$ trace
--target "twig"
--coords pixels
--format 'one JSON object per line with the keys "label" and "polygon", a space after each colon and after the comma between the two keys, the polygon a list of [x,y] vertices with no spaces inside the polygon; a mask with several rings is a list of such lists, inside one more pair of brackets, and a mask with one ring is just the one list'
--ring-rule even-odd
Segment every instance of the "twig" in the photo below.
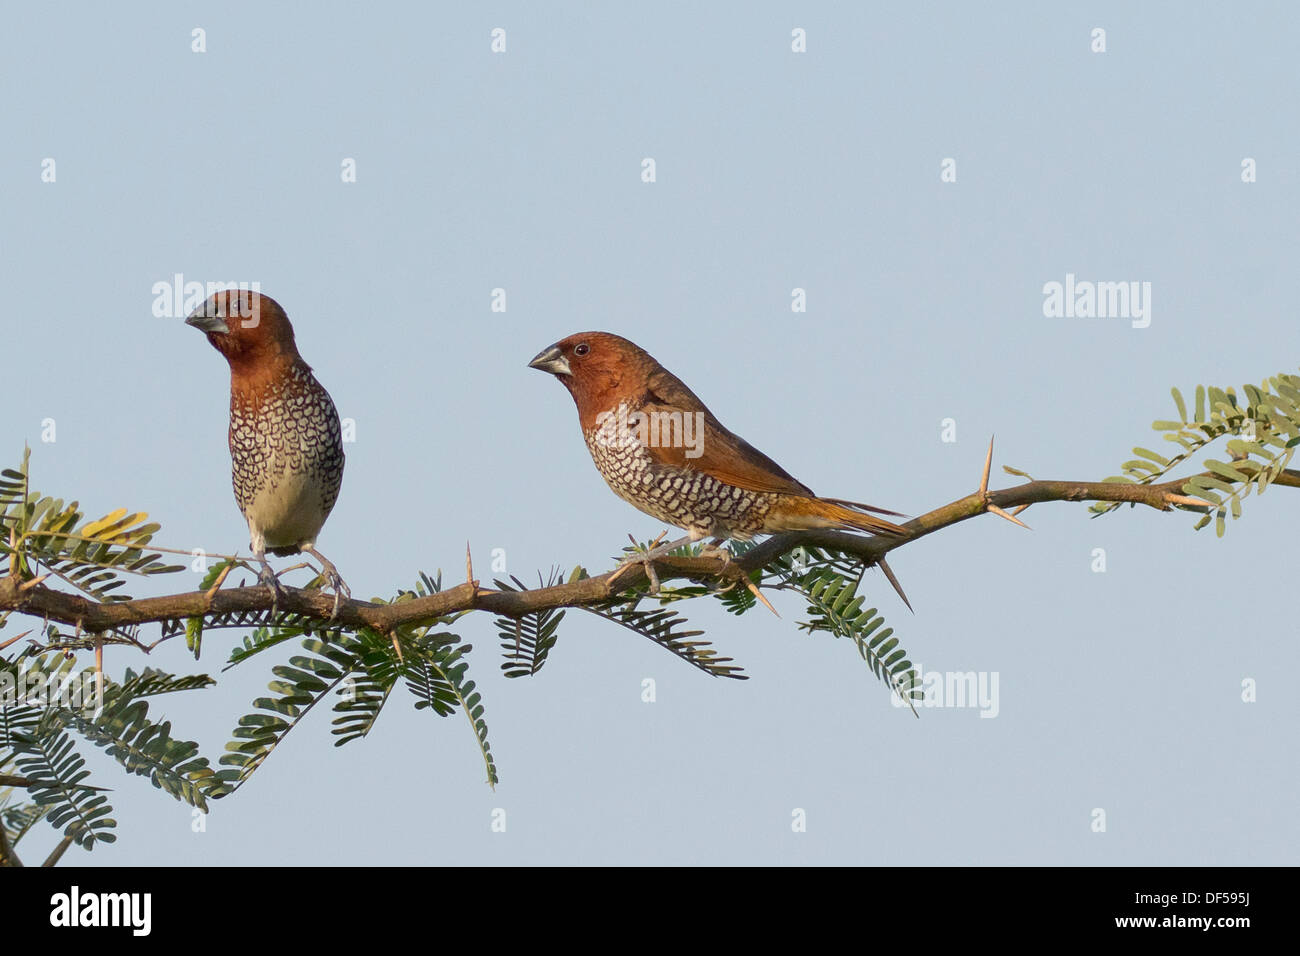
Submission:
{"label": "twig", "polygon": [[45,860],[41,867],[53,867],[59,860],[67,849],[72,843],[72,836],[65,836]]}
{"label": "twig", "polygon": [[[656,559],[656,577],[666,580],[686,578],[721,581],[759,569],[800,546],[839,551],[869,563],[934,532],[994,510],[1022,509],[1030,504],[1053,501],[1111,501],[1141,504],[1163,511],[1188,504],[1184,491],[1189,477],[1156,484],[1035,480],[1005,489],[977,491],[904,523],[905,537],[876,537],[829,530],[789,532],[773,535],[737,558],[665,555]],[[644,563],[631,562],[603,575],[526,591],[495,591],[470,581],[443,591],[390,605],[350,599],[342,603],[333,625],[347,628],[365,627],[388,633],[400,625],[430,623],[471,609],[514,618],[541,610],[598,605],[649,580]],[[0,578],[0,612],[15,611],[70,625],[81,623],[86,631],[104,633],[127,627],[206,615],[270,611],[272,599],[263,585],[226,589],[211,595],[198,591],[126,601],[103,603],[38,584],[29,588],[11,574]],[[320,591],[284,587],[279,610],[330,624],[335,600]],[[1300,488],[1300,470],[1286,469],[1271,484]]]}

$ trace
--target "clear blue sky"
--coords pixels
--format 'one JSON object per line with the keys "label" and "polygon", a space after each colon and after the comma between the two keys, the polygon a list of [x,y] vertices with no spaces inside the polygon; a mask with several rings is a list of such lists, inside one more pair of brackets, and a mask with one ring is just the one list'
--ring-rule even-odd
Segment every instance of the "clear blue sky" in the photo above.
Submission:
{"label": "clear blue sky", "polygon": [[[0,455],[7,466],[31,443],[36,486],[100,513],[123,505],[151,512],[170,547],[245,550],[248,536],[229,489],[226,366],[194,329],[152,314],[153,284],[172,278],[256,281],[289,311],[301,351],[356,429],[339,504],[319,540],[359,596],[390,595],[425,570],[460,575],[467,538],[484,573],[496,547],[525,581],[555,564],[604,569],[630,533],[650,538],[663,528],[609,493],[586,455],[568,394],[524,363],[571,331],[601,328],[633,338],[691,385],[722,420],[816,490],[918,514],[974,490],[991,433],[998,459],[1042,477],[1103,479],[1171,412],[1170,385],[1237,385],[1296,368],[1298,14],[1291,5],[951,5],[661,4],[285,6],[152,3],[5,8],[0,99],[6,389]],[[1247,505],[1222,541],[1187,516],[1127,510],[1093,521],[1082,505],[1037,505],[1026,514],[1032,534],[989,516],[905,547],[892,562],[918,612],[911,617],[874,575],[868,592],[925,670],[998,674],[997,718],[966,708],[898,711],[850,645],[797,632],[802,606],[778,595],[781,615],[727,616],[714,602],[687,610],[753,679],[713,681],[636,635],[570,611],[548,667],[534,680],[506,681],[489,616],[463,621],[503,783],[491,792],[464,719],[438,720],[397,698],[370,739],[333,749],[325,711],[313,715],[234,798],[215,804],[204,833],[191,832],[189,808],[95,756],[118,812],[120,844],[68,858],[93,864],[432,863],[1297,863],[1297,641],[1291,594],[1300,498],[1283,488]],[[269,675],[270,658],[229,672],[216,689],[165,702],[164,712],[214,756]],[[1043,285],[1078,280],[1151,282],[1151,323],[1043,316]],[[217,672],[237,634],[210,634],[197,667],[177,641],[149,663]],[[141,595],[197,586],[190,573],[138,585]],[[807,53],[791,52],[792,29],[807,30]],[[506,53],[490,51],[492,28],[506,29]],[[490,832],[493,808],[507,811],[507,832]],[[507,312],[490,311],[492,289],[506,289]],[[1257,161],[1257,183],[1241,182],[1243,158]],[[1091,52],[1093,27],[1106,29],[1106,53]],[[807,312],[791,312],[793,288],[806,289]],[[655,159],[657,182],[641,182],[642,158]],[[207,53],[191,52],[193,28],[205,29]],[[57,441],[40,442],[43,419],[57,421]],[[957,182],[940,182],[944,159],[956,159]],[[1093,808],[1106,810],[1106,833],[1091,832]],[[1258,681],[1258,702],[1240,700],[1246,678]],[[357,182],[340,181],[344,158],[356,160]],[[657,702],[641,702],[643,679],[656,680]],[[110,668],[144,663],[117,651]]]}

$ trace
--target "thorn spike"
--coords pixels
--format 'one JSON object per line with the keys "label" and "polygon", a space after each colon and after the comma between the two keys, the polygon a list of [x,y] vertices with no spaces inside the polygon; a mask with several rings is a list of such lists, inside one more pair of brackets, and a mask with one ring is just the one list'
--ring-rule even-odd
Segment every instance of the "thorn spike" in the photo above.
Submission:
{"label": "thorn spike", "polygon": [[982,497],[987,494],[993,453],[994,438],[991,436],[990,442],[983,470],[979,493]]}
{"label": "thorn spike", "polygon": [[1015,517],[996,505],[988,504],[987,509],[988,511],[1006,519],[1007,520],[1028,530],[1032,530],[1029,526],[1019,519]]}

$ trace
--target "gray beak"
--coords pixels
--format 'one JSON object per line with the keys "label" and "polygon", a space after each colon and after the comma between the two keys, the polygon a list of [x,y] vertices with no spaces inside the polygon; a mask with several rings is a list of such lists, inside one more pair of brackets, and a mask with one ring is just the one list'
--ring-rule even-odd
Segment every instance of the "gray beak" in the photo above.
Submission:
{"label": "gray beak", "polygon": [[571,370],[568,362],[559,348],[553,345],[544,350],[536,356],[528,363],[529,367],[537,369],[556,375],[572,375]]}
{"label": "gray beak", "polygon": [[204,302],[185,319],[185,323],[206,333],[229,334],[229,329],[225,317],[207,314],[208,303]]}

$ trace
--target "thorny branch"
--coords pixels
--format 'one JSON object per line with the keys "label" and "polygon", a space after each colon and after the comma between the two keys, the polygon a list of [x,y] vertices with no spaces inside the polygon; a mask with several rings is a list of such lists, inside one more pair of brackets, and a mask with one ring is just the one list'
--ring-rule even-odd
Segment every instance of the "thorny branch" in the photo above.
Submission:
{"label": "thorny branch", "polygon": [[[732,560],[716,555],[692,557],[666,556],[654,561],[659,580],[688,579],[726,584],[736,582],[800,546],[840,551],[873,565],[890,552],[937,531],[990,511],[1021,525],[1017,515],[1033,504],[1054,501],[1109,501],[1141,504],[1163,511],[1209,505],[1184,493],[1188,477],[1157,484],[1034,480],[1006,489],[987,490],[992,447],[977,491],[902,524],[909,534],[897,539],[826,530],[779,533]],[[385,634],[402,625],[427,623],[471,609],[511,617],[542,610],[597,605],[648,581],[645,566],[638,563],[606,574],[528,591],[503,591],[482,587],[472,577],[465,583],[434,594],[388,605],[347,599],[332,624],[346,628],[367,627]],[[109,634],[144,624],[216,614],[269,611],[273,597],[265,586],[189,592],[106,604],[11,575],[0,577],[0,612],[14,611],[81,628],[87,634]],[[318,590],[284,587],[278,608],[324,624],[330,622],[335,598]],[[1272,482],[1276,485],[1300,488],[1300,470],[1286,469]]]}

